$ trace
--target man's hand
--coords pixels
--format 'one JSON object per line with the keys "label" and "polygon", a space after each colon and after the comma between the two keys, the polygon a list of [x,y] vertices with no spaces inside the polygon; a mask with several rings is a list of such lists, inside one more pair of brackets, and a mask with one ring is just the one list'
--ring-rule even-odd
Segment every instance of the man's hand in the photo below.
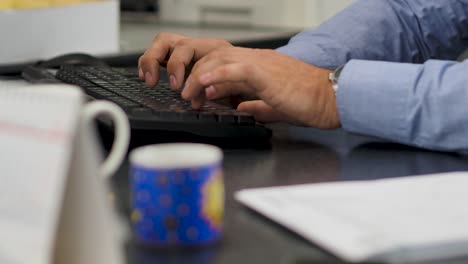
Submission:
{"label": "man's hand", "polygon": [[167,62],[167,67],[170,83],[172,89],[180,89],[184,81],[185,71],[187,66],[203,57],[210,52],[221,47],[229,47],[232,45],[223,39],[207,39],[191,38],[181,35],[169,33],[160,33],[155,38],[153,43],[139,59],[139,78],[146,81],[147,86],[153,87],[158,83],[160,78],[159,71],[159,67]]}
{"label": "man's hand", "polygon": [[210,99],[233,95],[245,95],[259,98],[256,100],[243,102],[238,106],[238,110],[252,114],[260,121],[268,122],[279,121],[284,121],[296,124],[324,129],[334,129],[340,127],[340,123],[337,109],[336,98],[330,82],[327,77],[331,71],[310,65],[272,50],[264,50],[230,47],[215,49],[199,60],[194,66],[182,93],[182,97],[187,100],[191,100],[193,108],[199,108],[206,98]]}

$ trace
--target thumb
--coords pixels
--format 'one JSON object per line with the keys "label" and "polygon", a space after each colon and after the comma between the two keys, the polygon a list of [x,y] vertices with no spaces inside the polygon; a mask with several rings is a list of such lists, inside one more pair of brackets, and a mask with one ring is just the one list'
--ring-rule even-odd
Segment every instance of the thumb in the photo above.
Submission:
{"label": "thumb", "polygon": [[273,109],[272,107],[261,100],[256,100],[254,101],[247,101],[240,104],[237,109],[238,111],[247,113],[253,115],[257,121],[262,122],[268,123],[275,122],[287,122],[290,120],[285,115]]}

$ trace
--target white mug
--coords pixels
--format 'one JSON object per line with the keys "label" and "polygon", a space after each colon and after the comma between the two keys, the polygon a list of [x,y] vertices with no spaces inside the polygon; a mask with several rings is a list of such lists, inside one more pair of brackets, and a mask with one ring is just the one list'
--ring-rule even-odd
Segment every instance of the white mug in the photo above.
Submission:
{"label": "white mug", "polygon": [[[20,235],[17,241],[18,245],[25,245],[41,243],[41,247],[34,248],[40,255],[34,253],[26,259],[39,257],[42,262],[75,264],[90,263],[111,263],[116,264],[125,263],[122,248],[123,237],[117,237],[114,213],[109,195],[108,181],[103,180],[113,175],[126,155],[129,141],[129,124],[125,113],[115,104],[103,101],[85,103],[85,95],[79,87],[66,85],[47,85],[14,88],[6,87],[1,89],[10,89],[0,97],[0,119],[8,124],[12,121],[13,133],[21,133],[10,142],[9,130],[5,130],[7,137],[2,134],[0,146],[7,146],[1,154],[8,155],[8,151],[14,151],[13,158],[24,152],[29,153],[17,164],[23,164],[26,168],[18,172],[19,180],[11,182],[13,189],[18,188],[17,193],[28,191],[28,195],[18,202],[22,211],[34,207],[41,212],[37,219],[27,219],[26,226],[20,221],[17,226],[24,227],[18,234],[31,232],[31,239],[23,240]],[[94,122],[98,115],[107,115],[115,124],[115,141],[107,159],[104,161]],[[14,168],[16,164],[4,167],[2,162],[0,169],[6,168],[7,179],[16,175],[11,175],[9,168]],[[35,178],[30,184],[18,185],[30,178]],[[13,201],[10,206],[19,206]],[[10,162],[14,159],[3,159]],[[34,183],[41,181],[40,186]]]}
{"label": "white mug", "polygon": [[[67,195],[64,202],[67,206],[62,209],[61,223],[59,227],[56,252],[58,252],[55,257],[56,263],[68,263],[72,264],[91,263],[123,263],[123,258],[120,246],[121,242],[119,238],[115,237],[112,225],[115,217],[109,202],[107,181],[119,167],[126,155],[130,137],[129,122],[124,112],[116,105],[110,102],[102,101],[96,101],[81,105],[80,119],[74,144],[70,170],[66,190]],[[115,137],[113,146],[108,157],[104,160],[94,121],[100,115],[105,115],[113,119],[115,130]]]}
{"label": "white mug", "polygon": [[102,160],[102,151],[99,147],[99,143],[97,139],[97,134],[94,122],[98,116],[103,115],[110,117],[114,124],[115,135],[112,147],[107,157],[98,167],[98,173],[99,177],[106,179],[110,178],[116,171],[123,161],[126,155],[130,138],[130,129],[128,120],[123,110],[113,103],[106,101],[95,101],[90,103],[85,104],[81,112],[81,116],[78,140],[76,147],[82,151],[81,155],[88,160],[85,164],[90,164]]}

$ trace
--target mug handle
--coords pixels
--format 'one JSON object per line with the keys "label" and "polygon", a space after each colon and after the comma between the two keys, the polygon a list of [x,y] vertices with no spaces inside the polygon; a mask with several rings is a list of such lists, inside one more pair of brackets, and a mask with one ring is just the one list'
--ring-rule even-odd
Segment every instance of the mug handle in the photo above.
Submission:
{"label": "mug handle", "polygon": [[122,109],[115,104],[107,101],[95,101],[85,105],[82,113],[84,124],[89,124],[100,115],[105,115],[110,117],[114,123],[115,130],[115,135],[111,150],[108,156],[99,168],[99,174],[101,178],[106,179],[110,178],[117,170],[122,163],[126,155],[130,139],[130,128],[128,118]]}

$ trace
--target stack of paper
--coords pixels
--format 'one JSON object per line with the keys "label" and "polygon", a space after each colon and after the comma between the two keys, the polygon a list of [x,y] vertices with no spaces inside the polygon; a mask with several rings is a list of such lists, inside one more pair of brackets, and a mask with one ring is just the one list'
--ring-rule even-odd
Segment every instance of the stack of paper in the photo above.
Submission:
{"label": "stack of paper", "polygon": [[23,263],[27,264],[68,263],[72,264],[91,263],[124,263],[121,248],[122,237],[114,236],[114,228],[118,227],[109,202],[107,186],[98,176],[98,162],[89,162],[97,160],[98,156],[95,150],[85,147],[94,142],[89,134],[78,134],[87,128],[81,117],[81,111],[84,107],[84,95],[79,88],[66,85],[47,85],[18,88],[0,88],[0,234],[3,243],[0,243],[0,263]]}
{"label": "stack of paper", "polygon": [[350,262],[373,261],[381,261],[389,263],[415,262],[468,256],[468,208],[465,204],[468,200],[468,172],[442,174],[384,180],[337,183],[331,183],[257,189],[240,191],[236,195],[237,200],[272,219],[345,260]]}
{"label": "stack of paper", "polygon": [[81,93],[78,89],[65,89],[61,87],[42,88],[32,87],[30,88],[5,88],[0,90],[0,231],[3,242],[0,246],[0,263],[51,263],[55,241],[55,237],[66,178],[69,168],[76,127],[78,123],[80,107],[83,99]]}

